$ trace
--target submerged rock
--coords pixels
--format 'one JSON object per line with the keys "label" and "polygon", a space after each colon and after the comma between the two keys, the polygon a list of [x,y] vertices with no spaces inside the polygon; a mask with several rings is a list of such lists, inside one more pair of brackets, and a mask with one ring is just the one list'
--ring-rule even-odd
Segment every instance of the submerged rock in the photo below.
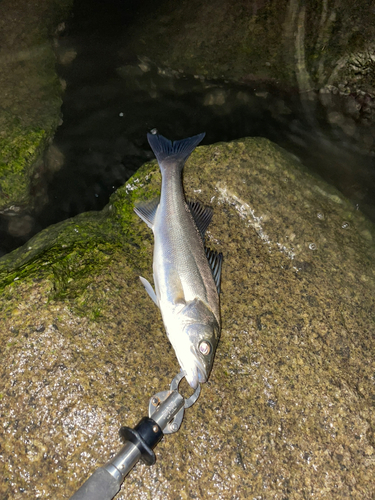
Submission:
{"label": "submerged rock", "polygon": [[309,101],[317,89],[332,85],[344,93],[357,92],[361,89],[372,94],[374,90],[374,73],[373,66],[375,13],[369,0],[358,3],[343,0],[339,3],[321,1],[305,3],[297,0],[250,0],[246,2],[239,0],[209,0],[203,3],[198,0],[177,3],[172,0],[167,0],[154,9],[147,8],[136,24],[126,33],[124,55],[129,54],[129,45],[143,60],[147,58],[162,67],[190,74],[197,74],[209,79],[215,78],[248,83],[253,87],[265,82],[273,82],[279,87],[296,87]]}
{"label": "submerged rock", "polygon": [[[375,464],[374,435],[374,340],[373,336],[375,229],[340,193],[306,171],[296,159],[265,139],[246,139],[197,148],[185,168],[184,184],[187,195],[214,207],[214,220],[208,231],[208,245],[224,254],[221,303],[223,328],[212,373],[197,403],[187,411],[179,433],[165,437],[156,449],[157,463],[149,468],[139,463],[127,478],[117,498],[143,499],[146,491],[151,498],[279,498],[292,497],[371,498]],[[179,368],[162,326],[161,316],[142,287],[137,275],[152,279],[152,233],[131,210],[136,199],[154,197],[160,187],[160,175],[155,162],[144,165],[111,199],[104,211],[84,214],[44,230],[21,248],[0,259],[0,272],[2,293],[0,347],[3,357],[0,370],[1,457],[0,488],[2,498],[69,498],[79,485],[121,446],[116,433],[121,425],[134,425],[146,413],[149,397],[167,387]]]}

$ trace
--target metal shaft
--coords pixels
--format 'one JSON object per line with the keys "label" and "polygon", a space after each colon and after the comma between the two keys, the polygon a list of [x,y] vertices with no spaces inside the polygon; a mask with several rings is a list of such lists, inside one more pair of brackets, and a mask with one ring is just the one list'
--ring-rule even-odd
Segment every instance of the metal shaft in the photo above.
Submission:
{"label": "metal shaft", "polygon": [[178,413],[180,409],[184,407],[185,401],[183,397],[179,392],[173,391],[159,406],[156,410],[152,415],[152,419],[157,423],[163,431],[167,425],[174,417]]}
{"label": "metal shaft", "polygon": [[[134,444],[128,441],[111,461],[104,466],[96,470],[92,475],[71,498],[70,500],[111,500],[119,490],[122,482],[125,477],[139,460],[141,456],[141,450]],[[177,391],[172,391],[165,400],[161,403],[151,417],[163,431],[167,425],[184,406],[185,400]]]}
{"label": "metal shaft", "polygon": [[121,484],[125,477],[139,460],[141,456],[140,450],[133,443],[127,442],[123,447],[110,462],[103,467],[105,469]]}

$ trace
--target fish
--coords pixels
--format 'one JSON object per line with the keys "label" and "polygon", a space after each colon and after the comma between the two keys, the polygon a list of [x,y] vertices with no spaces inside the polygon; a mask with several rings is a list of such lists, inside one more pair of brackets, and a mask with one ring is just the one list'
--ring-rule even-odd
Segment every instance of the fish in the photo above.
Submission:
{"label": "fish", "polygon": [[150,297],[160,310],[167,336],[174,349],[178,361],[188,383],[195,390],[200,383],[206,383],[211,371],[216,350],[220,335],[221,325],[219,296],[222,264],[222,254],[206,247],[204,241],[206,231],[212,219],[213,210],[197,201],[186,201],[182,181],[182,173],[185,162],[204,137],[205,133],[173,142],[156,133],[148,133],[147,138],[158,162],[162,178],[160,196],[150,201],[140,202],[134,206],[135,213],[152,229],[154,236],[153,267],[153,278],[155,289],[144,277],[140,279]]}

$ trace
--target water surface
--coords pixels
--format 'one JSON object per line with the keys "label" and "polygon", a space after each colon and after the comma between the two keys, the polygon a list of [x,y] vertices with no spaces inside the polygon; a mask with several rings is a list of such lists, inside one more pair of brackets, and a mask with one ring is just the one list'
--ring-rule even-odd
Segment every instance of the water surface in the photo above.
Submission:
{"label": "water surface", "polygon": [[127,45],[128,27],[147,10],[152,9],[152,2],[140,2],[113,0],[106,2],[81,0],[77,2],[60,38],[57,52],[59,59],[58,72],[66,88],[62,110],[63,121],[56,133],[52,147],[45,160],[58,166],[48,185],[47,194],[48,200],[40,212],[21,215],[11,220],[3,217],[0,221],[1,255],[26,242],[33,234],[52,224],[86,211],[103,209],[110,195],[130,177],[144,162],[153,157],[146,140],[146,133],[154,128],[169,138],[178,139],[206,131],[206,137],[203,144],[232,140],[247,136],[261,136],[269,138],[295,155],[313,172],[317,173],[344,193],[356,207],[375,220],[375,179],[374,156],[370,153],[374,136],[372,128],[360,122],[342,120],[347,102],[335,95],[336,109],[342,108],[343,114],[331,115],[319,101],[308,102],[293,88],[283,89],[274,84],[248,82],[242,85],[224,81],[208,81],[198,75],[186,75],[158,67],[150,61],[139,59],[136,53],[127,53],[124,49]]}

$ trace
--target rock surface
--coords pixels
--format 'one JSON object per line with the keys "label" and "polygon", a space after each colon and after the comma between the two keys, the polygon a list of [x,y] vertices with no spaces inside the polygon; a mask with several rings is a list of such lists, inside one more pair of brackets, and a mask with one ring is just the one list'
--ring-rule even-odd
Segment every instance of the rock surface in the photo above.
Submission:
{"label": "rock surface", "polygon": [[[211,377],[196,404],[187,411],[179,433],[164,438],[156,449],[157,463],[151,468],[138,464],[124,483],[117,499],[254,498],[372,498],[375,469],[374,430],[375,370],[373,329],[375,232],[373,226],[335,190],[305,171],[297,160],[265,139],[247,139],[197,148],[185,168],[184,186],[188,197],[213,205],[215,218],[208,232],[209,246],[224,253],[221,304],[223,328]],[[179,367],[165,334],[159,313],[143,289],[137,275],[152,279],[152,233],[131,210],[136,199],[154,197],[160,187],[160,175],[155,162],[143,166],[127,185],[115,192],[104,212],[84,214],[43,231],[20,249],[0,259],[1,290],[0,319],[1,380],[0,491],[1,498],[69,498],[88,475],[119,449],[118,427],[135,424],[146,413],[149,398],[158,391],[167,389]]]}
{"label": "rock surface", "polygon": [[[45,169],[41,157],[60,120],[60,114],[62,87],[56,72],[56,59],[51,38],[59,29],[58,24],[62,22],[69,11],[73,0],[37,0],[30,2],[26,0],[1,0],[0,5],[0,35],[1,39],[0,58],[0,213],[17,212],[22,208],[38,205],[38,196],[41,197],[41,174]],[[31,193],[32,188],[40,193]]]}
{"label": "rock surface", "polygon": [[374,92],[375,80],[372,68],[373,63],[375,11],[370,0],[365,0],[355,4],[348,0],[311,2],[307,4],[299,0],[252,0],[245,2],[241,0],[208,0],[203,3],[198,0],[177,3],[171,0],[160,3],[159,9],[148,12],[130,31],[132,35],[130,42],[132,48],[141,57],[147,57],[161,67],[206,77],[248,82],[271,81],[282,87],[291,85],[308,94],[326,85],[343,85],[349,93],[360,89],[366,92]]}

